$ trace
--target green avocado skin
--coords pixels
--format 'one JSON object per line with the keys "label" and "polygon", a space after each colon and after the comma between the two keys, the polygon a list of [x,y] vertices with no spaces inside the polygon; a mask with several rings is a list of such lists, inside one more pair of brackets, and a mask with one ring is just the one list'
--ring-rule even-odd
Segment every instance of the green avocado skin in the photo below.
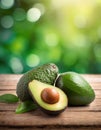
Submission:
{"label": "green avocado skin", "polygon": [[47,64],[45,64],[36,68],[33,69],[25,73],[20,79],[17,84],[16,92],[21,101],[23,101],[30,100],[31,98],[31,97],[28,91],[28,83],[33,80],[35,79],[44,83],[46,83],[52,85],[53,85],[57,77],[58,73],[58,68],[55,64],[51,63]]}
{"label": "green avocado skin", "polygon": [[68,100],[68,104],[71,106],[81,106],[90,104],[95,98],[95,94],[94,91],[87,81],[79,74],[74,72],[68,72],[60,74],[56,81],[55,87],[56,86],[60,88],[64,90],[63,91],[67,94]]}

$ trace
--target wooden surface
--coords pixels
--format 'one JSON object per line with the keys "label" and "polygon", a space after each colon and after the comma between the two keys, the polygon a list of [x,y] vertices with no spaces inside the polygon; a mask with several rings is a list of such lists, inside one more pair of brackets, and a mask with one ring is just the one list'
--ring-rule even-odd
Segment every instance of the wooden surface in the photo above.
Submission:
{"label": "wooden surface", "polygon": [[[48,129],[49,130],[55,130],[59,129],[68,130],[68,129],[73,130],[91,130],[89,129],[96,130],[101,130],[101,75],[82,75],[91,85],[93,88],[96,94],[96,98],[95,99],[89,106],[79,107],[68,107],[64,112],[57,116],[52,116],[54,117],[45,114],[40,110],[38,109],[34,111],[29,112],[22,114],[15,114],[15,110],[18,104],[12,104],[0,103],[0,130],[6,130],[4,129],[11,130],[19,130],[17,129],[24,130],[34,130],[32,129],[38,130],[42,129],[44,130]],[[16,85],[21,75],[0,75],[0,95],[7,93],[11,93],[16,94],[15,88],[16,90]]]}

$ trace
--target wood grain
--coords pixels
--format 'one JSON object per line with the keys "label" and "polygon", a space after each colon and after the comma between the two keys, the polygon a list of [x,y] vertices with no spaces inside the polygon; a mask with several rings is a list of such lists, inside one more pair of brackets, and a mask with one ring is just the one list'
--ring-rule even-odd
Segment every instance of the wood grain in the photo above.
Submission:
{"label": "wood grain", "polygon": [[[82,75],[90,84],[93,88],[96,94],[96,98],[95,99],[90,105],[81,107],[68,107],[64,112],[57,116],[50,116],[42,112],[40,109],[22,114],[15,114],[15,110],[19,103],[11,104],[4,103],[0,103],[0,130],[15,130],[19,129],[22,130],[22,129],[26,130],[30,130],[34,129],[37,130],[41,129],[46,130],[58,130],[56,129],[71,130],[96,130],[94,129],[100,130],[101,128],[101,75],[89,75],[85,74],[87,75]],[[8,93],[11,93],[16,94],[16,85],[18,81],[22,75],[6,75],[2,74],[1,76],[0,74],[0,95]]]}

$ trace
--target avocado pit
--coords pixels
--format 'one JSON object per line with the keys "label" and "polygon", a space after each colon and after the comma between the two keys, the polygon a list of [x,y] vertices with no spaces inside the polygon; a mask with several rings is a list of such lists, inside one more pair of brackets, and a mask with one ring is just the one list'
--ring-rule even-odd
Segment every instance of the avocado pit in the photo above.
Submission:
{"label": "avocado pit", "polygon": [[58,102],[59,100],[59,93],[53,88],[44,88],[41,93],[41,99],[45,102],[49,104],[54,104]]}

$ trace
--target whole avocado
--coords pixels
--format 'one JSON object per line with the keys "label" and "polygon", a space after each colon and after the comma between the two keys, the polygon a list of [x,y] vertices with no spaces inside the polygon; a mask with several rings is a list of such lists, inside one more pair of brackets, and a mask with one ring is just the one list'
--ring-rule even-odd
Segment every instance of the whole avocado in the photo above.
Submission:
{"label": "whole avocado", "polygon": [[46,83],[52,85],[53,85],[55,80],[56,80],[58,73],[58,68],[55,64],[51,63],[47,64],[45,64],[39,67],[33,69],[25,73],[20,79],[17,84],[16,92],[21,101],[24,101],[32,99],[30,95],[29,96],[28,87],[28,83],[33,80],[35,79],[44,83]]}
{"label": "whole avocado", "polygon": [[87,105],[91,103],[95,98],[95,94],[94,91],[89,84],[80,74],[73,72],[68,72],[60,74],[56,81],[55,86],[59,87],[59,88],[63,89],[63,91],[67,94],[68,98],[68,104],[74,106],[78,106]]}

